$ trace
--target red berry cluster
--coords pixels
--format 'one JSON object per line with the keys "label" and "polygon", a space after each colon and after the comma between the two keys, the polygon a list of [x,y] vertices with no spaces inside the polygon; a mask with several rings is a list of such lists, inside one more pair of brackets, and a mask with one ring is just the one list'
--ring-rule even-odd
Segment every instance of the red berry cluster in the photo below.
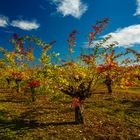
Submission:
{"label": "red berry cluster", "polygon": [[97,67],[97,71],[101,73],[102,72],[104,72],[108,70],[115,69],[117,68],[117,64],[114,62],[108,62],[103,65],[104,64],[102,64]]}
{"label": "red berry cluster", "polygon": [[28,82],[28,86],[31,88],[34,88],[40,86],[40,82],[41,81],[37,80],[33,79],[35,80],[31,80]]}
{"label": "red berry cluster", "polygon": [[12,72],[11,76],[13,76],[11,77],[17,80],[22,80],[24,77],[22,73],[20,72]]}
{"label": "red berry cluster", "polygon": [[79,98],[73,98],[72,103],[72,104],[74,107],[78,107],[82,104],[81,103]]}

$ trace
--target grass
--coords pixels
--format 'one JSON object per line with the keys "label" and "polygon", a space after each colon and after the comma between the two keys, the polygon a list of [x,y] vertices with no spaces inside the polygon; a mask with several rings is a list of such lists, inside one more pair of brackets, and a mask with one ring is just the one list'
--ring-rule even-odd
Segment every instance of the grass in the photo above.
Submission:
{"label": "grass", "polygon": [[37,101],[32,104],[30,94],[21,94],[6,92],[1,92],[0,95],[0,139],[3,140],[65,140],[125,140],[140,140],[140,89],[131,89],[126,91],[124,90],[115,90],[112,96],[104,93],[104,91],[96,91],[96,94],[93,94],[91,98],[87,99],[84,103],[84,109],[83,113],[84,119],[84,125],[76,125],[74,122],[74,110],[71,105],[71,101],[69,98],[54,100],[49,100],[48,95],[37,95]]}

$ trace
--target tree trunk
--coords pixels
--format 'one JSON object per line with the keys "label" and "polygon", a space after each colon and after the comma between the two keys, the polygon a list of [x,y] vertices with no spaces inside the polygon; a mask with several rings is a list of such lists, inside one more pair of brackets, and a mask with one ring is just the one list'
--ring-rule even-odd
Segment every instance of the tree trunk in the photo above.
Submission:
{"label": "tree trunk", "polygon": [[106,77],[105,83],[107,87],[108,91],[108,93],[110,93],[111,95],[112,91],[112,80],[108,74]]}
{"label": "tree trunk", "polygon": [[110,83],[108,86],[107,84],[108,92],[109,93],[111,94],[112,92],[112,85]]}
{"label": "tree trunk", "polygon": [[21,90],[20,84],[22,84],[20,82],[22,81],[19,79],[15,79],[16,85],[16,90],[18,94]]}
{"label": "tree trunk", "polygon": [[16,90],[18,94],[20,91],[20,82],[17,82],[17,87]]}
{"label": "tree trunk", "polygon": [[84,123],[83,120],[82,112],[81,111],[80,106],[75,106],[75,122],[79,124],[83,124]]}
{"label": "tree trunk", "polygon": [[35,88],[33,87],[31,87],[32,98],[32,102],[36,101],[36,95]]}
{"label": "tree trunk", "polygon": [[75,122],[79,124],[83,124],[84,122],[83,123],[83,118],[81,110],[81,101],[80,97],[74,97],[72,103],[75,109]]}
{"label": "tree trunk", "polygon": [[6,78],[8,85],[10,84],[10,79]]}

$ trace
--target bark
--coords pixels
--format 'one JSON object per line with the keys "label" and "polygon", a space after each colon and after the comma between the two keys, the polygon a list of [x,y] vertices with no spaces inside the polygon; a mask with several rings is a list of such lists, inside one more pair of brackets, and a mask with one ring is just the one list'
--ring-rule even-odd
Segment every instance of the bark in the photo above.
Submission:
{"label": "bark", "polygon": [[17,89],[16,90],[18,94],[20,91],[20,84],[21,83],[17,82]]}
{"label": "bark", "polygon": [[16,89],[17,93],[19,93],[21,89],[20,86],[21,79],[20,81],[20,79],[16,79],[15,81],[17,86],[16,85]]}
{"label": "bark", "polygon": [[105,81],[106,87],[107,85],[108,93],[110,93],[111,95],[112,91],[112,79],[108,76],[107,76]]}
{"label": "bark", "polygon": [[6,78],[8,85],[10,84],[10,79]]}
{"label": "bark", "polygon": [[83,121],[82,108],[81,99],[78,97],[74,98],[73,99],[73,105],[75,109],[75,122],[79,124],[83,124],[84,122]]}
{"label": "bark", "polygon": [[110,84],[111,85],[107,85],[108,90],[108,94],[109,92],[111,95],[112,91],[112,85]]}
{"label": "bark", "polygon": [[32,102],[36,101],[36,95],[35,88],[33,87],[31,87],[32,98]]}
{"label": "bark", "polygon": [[75,122],[79,124],[83,124],[84,123],[83,118],[83,117],[80,106],[76,106],[75,109]]}

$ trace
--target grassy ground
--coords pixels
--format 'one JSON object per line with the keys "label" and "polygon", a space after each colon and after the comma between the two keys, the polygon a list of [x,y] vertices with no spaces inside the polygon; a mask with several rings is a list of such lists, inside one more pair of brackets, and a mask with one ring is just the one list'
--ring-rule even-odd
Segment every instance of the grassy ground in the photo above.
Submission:
{"label": "grassy ground", "polygon": [[91,98],[87,99],[84,104],[84,113],[83,111],[84,119],[84,125],[78,125],[74,124],[74,110],[71,104],[71,100],[68,98],[50,101],[46,95],[38,95],[36,102],[32,103],[30,98],[30,94],[21,95],[21,94],[7,92],[2,90],[0,92],[0,139],[3,140],[95,140],[140,140],[140,89],[132,89],[127,91],[119,90],[115,90],[112,96],[105,94],[104,91],[96,91],[96,94],[93,94]]}

